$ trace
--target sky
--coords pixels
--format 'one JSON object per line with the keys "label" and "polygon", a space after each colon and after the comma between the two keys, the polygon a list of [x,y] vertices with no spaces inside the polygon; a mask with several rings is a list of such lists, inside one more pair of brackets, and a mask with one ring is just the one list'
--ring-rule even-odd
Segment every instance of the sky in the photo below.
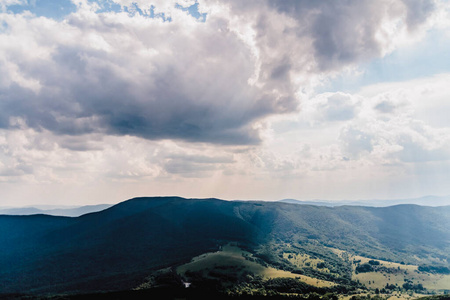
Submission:
{"label": "sky", "polygon": [[392,199],[450,194],[450,2],[441,0],[319,0],[248,0],[244,1],[192,0],[0,0],[0,206],[20,206],[36,204],[63,205],[82,205],[100,203],[116,203],[133,197],[174,195],[203,198],[277,200],[286,198],[335,200]]}

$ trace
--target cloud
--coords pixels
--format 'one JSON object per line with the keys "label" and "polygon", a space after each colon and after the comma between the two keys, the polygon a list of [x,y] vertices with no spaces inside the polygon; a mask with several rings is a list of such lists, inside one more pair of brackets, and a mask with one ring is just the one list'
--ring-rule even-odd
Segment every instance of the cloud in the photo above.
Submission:
{"label": "cloud", "polygon": [[429,139],[425,141],[417,141],[413,140],[413,136],[406,135],[399,137],[398,143],[401,147],[401,150],[393,154],[395,158],[396,157],[400,160],[407,163],[416,162],[422,162],[443,161],[450,160],[450,140],[447,135],[446,141],[440,145],[434,145],[433,141]]}
{"label": "cloud", "polygon": [[396,107],[394,104],[388,101],[383,101],[379,103],[374,107],[374,108],[379,111],[383,113],[391,113],[395,111]]}
{"label": "cloud", "polygon": [[343,143],[344,149],[344,153],[352,158],[359,158],[362,152],[370,153],[373,149],[373,139],[372,134],[358,129],[353,127],[346,127],[343,128],[339,137],[340,141]]}
{"label": "cloud", "polygon": [[[382,93],[368,98],[362,98],[360,112],[358,116],[343,125],[339,138],[343,151],[355,159],[363,157],[373,162],[390,164],[395,163],[411,163],[441,161],[450,160],[450,131],[448,126],[440,127],[434,126],[421,118],[421,114],[416,112],[421,110],[424,95],[418,90],[427,90],[426,85],[422,84],[408,90],[405,88],[412,83],[397,83],[395,88],[384,89]],[[445,83],[442,79],[435,87],[439,89],[445,88]],[[427,101],[441,101],[436,99],[430,95]],[[439,106],[435,106],[434,110],[439,110]]]}
{"label": "cloud", "polygon": [[[254,125],[269,116],[297,111],[301,95],[309,92],[321,77],[361,61],[382,55],[395,43],[395,36],[402,32],[402,22],[409,18],[408,24],[421,25],[434,10],[424,2],[421,9],[402,5],[400,1],[384,1],[380,3],[334,1],[329,3],[302,1],[255,1],[235,2],[201,1],[197,4],[191,1],[178,3],[187,9],[195,4],[199,13],[207,14],[205,22],[201,22],[169,1],[116,1],[122,10],[99,12],[99,6],[93,2],[79,1],[77,10],[60,21],[36,16],[25,12],[21,14],[1,13],[0,21],[7,24],[7,30],[0,32],[0,73],[0,127],[11,128],[10,118],[21,117],[30,128],[49,130],[60,135],[131,135],[150,140],[169,139],[220,144],[257,144],[261,142],[260,128]],[[329,118],[350,118],[353,111],[334,112]],[[125,8],[132,6],[146,14],[131,14]],[[386,33],[384,27],[392,22],[397,25],[392,32]],[[154,17],[164,13],[166,18]]]}
{"label": "cloud", "polygon": [[[282,117],[273,120],[267,135],[265,151],[272,151],[279,161],[292,161],[294,172],[302,170],[310,176],[316,176],[311,171],[328,172],[330,176],[344,170],[371,172],[392,172],[398,176],[407,169],[420,165],[450,162],[450,124],[442,112],[448,105],[448,73],[436,76],[404,82],[379,84],[365,88],[359,92],[352,94],[339,92],[319,94],[302,102],[302,110],[297,116],[288,118]],[[306,145],[311,151],[298,151]],[[264,162],[268,160],[260,155]]]}
{"label": "cloud", "polygon": [[167,156],[168,159],[173,160],[184,160],[189,161],[193,163],[200,164],[214,164],[219,163],[224,164],[233,163],[234,161],[232,157],[230,156],[216,156],[194,155],[186,155],[175,154]]}
{"label": "cloud", "polygon": [[321,119],[327,122],[341,121],[345,121],[350,120],[356,117],[359,107],[359,103],[357,98],[353,96],[348,94],[338,93],[332,93],[334,94],[322,95],[320,97],[316,97],[315,100],[317,106],[315,108]]}
{"label": "cloud", "polygon": [[179,174],[184,177],[195,177],[199,178],[209,176],[211,172],[216,170],[216,167],[214,165],[204,164],[199,164],[187,161],[168,160],[164,165],[166,171],[171,174]]}
{"label": "cloud", "polygon": [[[43,128],[61,134],[77,135],[98,132],[115,135],[133,135],[151,139],[182,139],[190,141],[206,141],[216,143],[232,143],[245,144],[258,142],[258,134],[249,126],[251,121],[276,110],[270,103],[269,97],[246,83],[252,72],[252,54],[242,46],[238,38],[229,33],[217,35],[213,28],[192,23],[186,29],[183,23],[164,24],[156,20],[137,20],[121,15],[122,19],[105,19],[97,14],[79,15],[73,14],[64,24],[48,20],[28,20],[21,16],[7,16],[10,21],[20,23],[28,28],[25,32],[11,25],[11,34],[5,39],[21,39],[25,43],[38,45],[36,50],[49,53],[46,57],[32,57],[23,50],[14,55],[12,49],[2,49],[11,62],[4,62],[2,72],[8,75],[7,65],[12,64],[18,71],[17,79],[3,82],[2,110],[4,114],[1,122],[5,128],[11,115],[21,116],[32,128]],[[28,83],[33,77],[38,88],[32,89]],[[68,36],[62,38],[56,31],[68,32]],[[40,32],[33,36],[28,35],[28,30]],[[135,36],[129,36],[129,30],[134,30]],[[23,60],[23,67],[17,63]],[[166,37],[174,35],[172,39]]]}
{"label": "cloud", "polygon": [[277,0],[279,1],[268,1],[268,5],[274,8],[285,16],[292,18],[296,21],[291,30],[301,39],[307,37],[312,44],[316,66],[321,71],[334,70],[372,58],[381,56],[390,51],[401,38],[406,30],[411,33],[424,25],[429,17],[437,11],[433,0],[405,1],[379,1],[375,2],[365,1],[334,1],[328,2],[312,1]]}
{"label": "cloud", "polygon": [[0,1],[0,7],[1,11],[6,11],[9,6],[14,5],[25,5],[27,4],[25,0],[4,0]]}
{"label": "cloud", "polygon": [[[407,82],[386,83],[353,93],[343,92],[315,94],[320,84],[341,74],[354,74],[356,67],[373,59],[385,56],[399,46],[408,48],[405,41],[416,40],[430,27],[440,3],[421,1],[382,0],[375,3],[368,1],[218,1],[116,0],[98,2],[85,0],[75,0],[76,10],[57,16],[41,14],[28,7],[22,10],[7,9],[16,1],[4,1],[0,15],[0,176],[3,198],[30,199],[51,189],[53,199],[112,199],[118,201],[130,196],[155,194],[182,194],[186,196],[220,196],[232,198],[325,197],[389,195],[382,188],[402,182],[409,184],[414,170],[428,170],[417,178],[438,178],[443,183],[450,159],[450,122],[448,116],[448,75]],[[441,175],[430,176],[440,165]],[[398,56],[393,55],[389,61],[396,62]]]}
{"label": "cloud", "polygon": [[165,162],[163,166],[165,170],[170,174],[175,174],[180,175],[184,177],[195,177],[200,178],[210,176],[213,172],[223,168],[224,165],[231,164],[235,163],[234,159],[230,156],[208,156],[204,155],[184,154],[173,154],[166,157]]}
{"label": "cloud", "polygon": [[409,30],[413,30],[425,22],[426,22],[428,17],[434,12],[437,7],[436,1],[430,0],[404,0],[403,3],[407,8],[406,13],[407,11],[406,21]]}
{"label": "cloud", "polygon": [[59,146],[66,149],[73,151],[98,151],[103,149],[102,141],[102,137],[91,137],[89,138],[77,136],[69,136],[59,136],[56,140]]}
{"label": "cloud", "polygon": [[10,178],[11,177],[18,177],[26,175],[33,174],[33,168],[32,166],[19,161],[17,161],[12,164],[8,165],[6,165],[3,163],[0,164],[0,181],[4,181]]}

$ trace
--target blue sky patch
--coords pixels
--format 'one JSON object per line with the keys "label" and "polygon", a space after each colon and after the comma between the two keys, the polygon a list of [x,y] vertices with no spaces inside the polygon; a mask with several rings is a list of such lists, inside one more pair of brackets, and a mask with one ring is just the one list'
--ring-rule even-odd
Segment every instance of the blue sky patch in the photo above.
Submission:
{"label": "blue sky patch", "polygon": [[198,20],[205,23],[207,14],[205,13],[200,13],[199,10],[199,4],[197,1],[196,3],[188,7],[184,7],[178,4],[177,3],[175,7],[183,11],[185,11],[190,15]]}
{"label": "blue sky patch", "polygon": [[8,11],[16,14],[18,13],[22,13],[25,11],[29,11],[37,16],[41,17],[41,16],[58,20],[60,20],[71,13],[75,12],[77,7],[69,0],[28,0],[27,4],[21,5],[12,5],[8,6]]}
{"label": "blue sky patch", "polygon": [[437,74],[449,72],[450,68],[450,61],[447,54],[450,53],[450,41],[440,30],[430,30],[424,39],[412,47],[400,48],[384,57],[375,59],[367,63],[360,65],[361,75],[350,76],[347,74],[341,74],[324,85],[318,88],[316,92],[333,92],[337,91],[350,92],[357,92],[361,87],[369,85],[386,82],[397,82],[426,77],[430,77]]}
{"label": "blue sky patch", "polygon": [[96,11],[98,13],[113,12],[117,13],[122,12],[122,6],[117,3],[113,1],[109,0],[99,1],[95,1],[91,0],[88,2],[93,3],[97,3],[100,7],[100,9]]}

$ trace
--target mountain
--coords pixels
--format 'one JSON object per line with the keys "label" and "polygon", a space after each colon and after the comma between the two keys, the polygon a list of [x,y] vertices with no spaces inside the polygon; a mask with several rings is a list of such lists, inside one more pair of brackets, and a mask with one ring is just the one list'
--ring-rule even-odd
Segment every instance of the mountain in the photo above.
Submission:
{"label": "mountain", "polygon": [[348,202],[340,201],[335,201],[315,200],[308,201],[304,200],[288,199],[287,199],[283,199],[278,201],[279,202],[294,204],[307,205],[324,206],[328,206],[332,207],[337,206],[348,205]]}
{"label": "mountain", "polygon": [[363,256],[406,263],[440,262],[443,267],[448,267],[450,248],[450,206],[440,207],[423,207],[415,205],[402,205],[380,208],[351,206],[325,207],[274,202],[223,201],[216,199],[187,199],[176,197],[133,198],[101,211],[73,218],[42,215],[20,216],[0,216],[0,293],[22,293],[37,294],[69,292],[73,293],[130,289],[137,286],[153,271],[185,263],[195,256],[212,251],[229,242],[237,242],[266,263],[275,267],[284,268],[293,267],[282,258],[287,249],[310,252],[337,260],[329,249],[334,248]]}
{"label": "mountain", "polygon": [[112,206],[111,204],[101,204],[97,205],[90,205],[78,207],[32,207],[10,208],[0,208],[0,215],[24,215],[43,214],[57,216],[63,216],[76,217],[80,216],[84,214],[95,212],[103,210]]}
{"label": "mountain", "polygon": [[287,199],[279,200],[279,202],[298,204],[314,205],[323,206],[332,206],[330,207],[347,205],[354,206],[364,206],[383,207],[404,204],[412,204],[424,206],[443,206],[450,205],[450,196],[423,196],[425,197],[415,198],[400,199],[380,200],[375,199],[373,200],[338,200],[334,201],[328,200],[314,200],[308,201],[292,199]]}

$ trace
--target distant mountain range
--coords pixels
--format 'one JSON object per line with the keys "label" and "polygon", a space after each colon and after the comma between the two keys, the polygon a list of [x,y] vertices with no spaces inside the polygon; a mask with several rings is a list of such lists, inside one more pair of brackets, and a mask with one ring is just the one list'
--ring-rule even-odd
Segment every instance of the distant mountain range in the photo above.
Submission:
{"label": "distant mountain range", "polygon": [[100,211],[108,208],[112,206],[112,204],[101,204],[97,205],[90,205],[78,207],[57,207],[49,206],[51,207],[41,206],[34,207],[32,206],[28,207],[12,208],[0,208],[0,215],[27,215],[42,214],[58,216],[78,217],[84,214]]}
{"label": "distant mountain range", "polygon": [[216,251],[220,246],[230,242],[237,242],[268,264],[285,268],[290,266],[280,255],[288,249],[318,253],[334,248],[364,256],[405,263],[439,263],[447,267],[450,260],[450,206],[440,207],[425,207],[414,205],[400,205],[380,208],[355,206],[328,207],[277,202],[249,201],[224,201],[216,199],[187,199],[176,197],[133,198],[101,211],[71,218],[45,215],[17,216],[0,215],[0,293],[27,293],[34,294],[57,293],[73,293],[130,289],[137,286],[153,271],[187,262],[193,257],[209,251]]}
{"label": "distant mountain range", "polygon": [[[426,197],[402,199],[382,200],[305,200],[287,199],[279,200],[278,202],[297,204],[323,206],[328,206],[330,207],[348,205],[353,206],[361,206],[384,207],[402,204],[414,204],[424,206],[443,206],[450,205],[450,196],[438,197],[440,196],[424,196]],[[113,206],[113,204],[100,204],[96,205],[76,206],[39,205],[22,207],[0,207],[0,215],[26,215],[43,214],[57,216],[77,217],[89,213],[101,211]]]}
{"label": "distant mountain range", "polygon": [[383,200],[338,200],[334,201],[330,200],[308,200],[284,199],[279,201],[281,202],[297,204],[315,205],[322,206],[330,206],[330,207],[347,205],[354,206],[364,206],[383,207],[396,205],[403,204],[412,204],[424,206],[443,206],[450,205],[450,196],[426,196],[418,198],[399,199]]}

